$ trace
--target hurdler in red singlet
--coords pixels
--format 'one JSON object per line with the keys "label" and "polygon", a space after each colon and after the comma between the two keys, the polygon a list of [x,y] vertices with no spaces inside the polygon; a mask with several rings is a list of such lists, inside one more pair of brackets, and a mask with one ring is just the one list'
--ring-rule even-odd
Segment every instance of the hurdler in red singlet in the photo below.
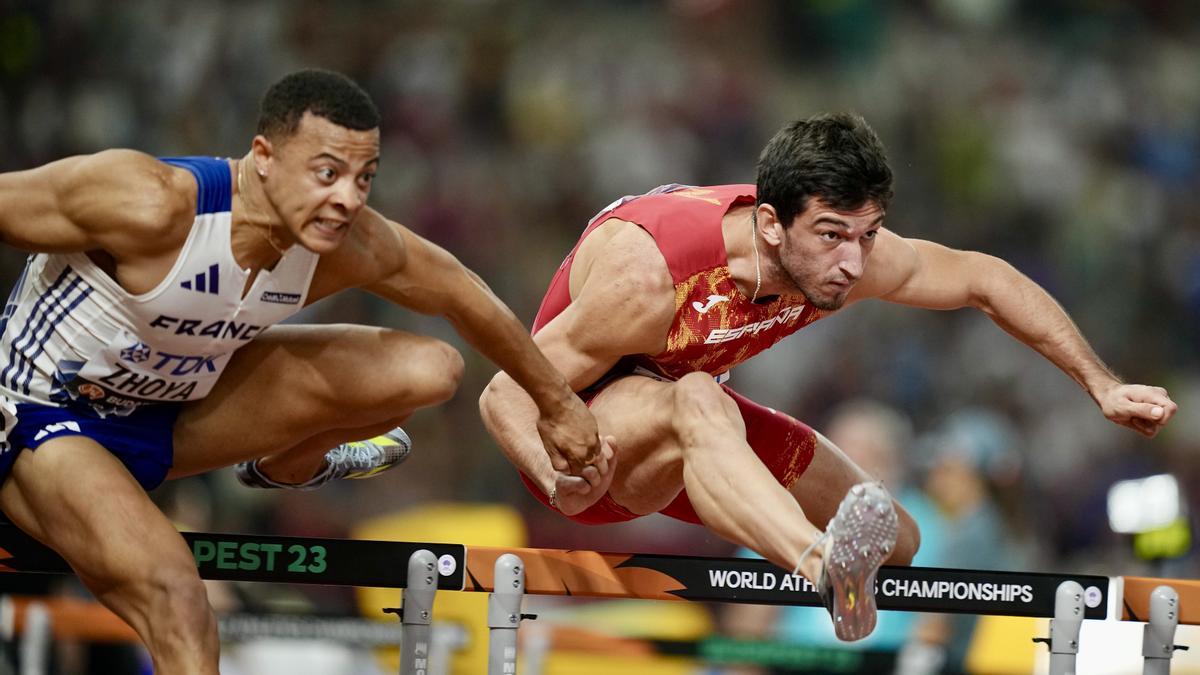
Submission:
{"label": "hurdler in red singlet", "polygon": [[495,376],[480,399],[485,425],[540,498],[581,522],[612,522],[655,511],[705,525],[710,531],[801,574],[817,586],[829,608],[837,636],[844,640],[859,640],[874,629],[876,613],[872,589],[879,566],[910,564],[921,540],[916,522],[872,476],[819,434],[787,416],[756,405],[714,383],[736,365],[824,315],[871,299],[926,309],[976,308],[1079,382],[1110,420],[1153,438],[1174,413],[1177,406],[1162,388],[1124,383],[1114,377],[1053,298],[1007,262],[981,252],[955,250],[931,241],[901,236],[883,225],[892,197],[892,174],[880,139],[859,116],[838,113],[792,121],[773,136],[757,159],[755,186],[667,187],[614,203],[594,219],[554,279],[537,319],[537,345],[590,405],[604,438],[596,463],[582,468],[540,442],[536,404],[505,374]]}
{"label": "hurdler in red singlet", "polygon": [[[721,220],[732,207],[755,204],[754,185],[699,187],[668,185],[641,196],[623,198],[594,217],[553,278],[534,322],[534,334],[570,305],[569,282],[572,262],[581,243],[597,228],[612,217],[637,224],[651,235],[667,263],[675,288],[675,315],[662,353],[630,355],[580,394],[588,402],[615,379],[634,373],[673,381],[696,370],[708,373],[723,383],[730,369],[827,314],[807,304],[804,295],[781,295],[755,303],[737,288],[729,271]],[[816,439],[811,428],[792,417],[756,403],[722,385],[737,404],[747,428],[747,442],[779,482],[788,488],[798,479],[812,460]],[[624,521],[638,517],[607,496],[571,518],[581,523],[598,524]],[[662,513],[688,522],[701,523],[684,491]],[[547,496],[522,474],[527,487],[542,502],[548,504]]]}

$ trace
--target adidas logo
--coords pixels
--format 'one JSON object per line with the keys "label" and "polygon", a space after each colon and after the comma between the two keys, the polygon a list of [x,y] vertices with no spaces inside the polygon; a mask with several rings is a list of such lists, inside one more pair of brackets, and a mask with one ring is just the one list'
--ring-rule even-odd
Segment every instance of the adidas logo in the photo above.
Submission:
{"label": "adidas logo", "polygon": [[180,286],[184,289],[204,293],[219,294],[219,264],[214,264],[208,267],[207,273],[202,272],[195,275],[194,280],[180,282]]}

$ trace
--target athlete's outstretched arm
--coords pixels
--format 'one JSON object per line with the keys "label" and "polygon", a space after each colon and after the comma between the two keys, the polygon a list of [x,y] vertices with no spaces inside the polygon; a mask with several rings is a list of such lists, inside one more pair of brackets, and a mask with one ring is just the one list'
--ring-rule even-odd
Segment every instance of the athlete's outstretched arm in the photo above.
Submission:
{"label": "athlete's outstretched arm", "polygon": [[[535,403],[510,375],[502,371],[496,374],[480,396],[480,413],[485,426],[512,464],[549,495],[557,488],[557,507],[569,516],[577,513],[598,500],[607,490],[615,468],[611,438],[604,439],[599,460],[594,466],[581,466],[554,449],[540,442],[538,426],[538,412]],[[565,312],[541,330],[534,339],[539,348],[568,379],[573,388],[581,388],[587,385],[588,373],[598,378],[611,366],[571,346],[562,336],[570,318]]]}
{"label": "athlete's outstretched arm", "polygon": [[590,412],[574,394],[562,376],[536,347],[526,329],[507,306],[495,296],[483,281],[447,251],[394,223],[389,223],[403,238],[404,260],[398,271],[379,282],[366,286],[367,290],[419,312],[444,316],[471,345],[510,375],[536,403],[538,432],[542,443],[580,467],[596,462],[601,451],[596,424]]}
{"label": "athlete's outstretched arm", "polygon": [[194,181],[187,175],[142,153],[129,150],[109,150],[92,155],[69,157],[34,169],[0,174],[0,241],[17,248],[33,252],[59,252],[105,250],[117,256],[150,254],[163,244],[159,234],[180,218],[190,219],[190,197],[195,191]]}
{"label": "athlete's outstretched arm", "polygon": [[928,241],[905,239],[882,229],[861,288],[854,291],[857,297],[876,297],[897,303],[933,309],[952,309],[969,306],[984,312],[1004,330],[1043,355],[1075,380],[1096,402],[1108,419],[1153,438],[1178,409],[1164,388],[1124,383],[1108,369],[1061,306],[1043,289],[1004,260],[980,252],[954,250]]}
{"label": "athlete's outstretched arm", "polygon": [[[607,232],[594,232],[576,257],[573,272],[579,272],[571,286],[578,287],[570,304],[538,332],[534,339],[550,361],[563,373],[576,392],[596,382],[625,355],[661,352],[674,311],[672,282],[660,253],[647,233],[633,225],[614,221],[603,226],[625,229],[601,245]],[[486,427],[513,464],[549,495],[556,487],[558,510],[570,516],[583,510],[606,494],[615,469],[615,460],[576,472],[562,459],[540,449],[534,427],[535,413],[531,400],[502,372],[490,382],[480,399],[480,409]],[[612,439],[605,438],[604,459],[613,457]]]}

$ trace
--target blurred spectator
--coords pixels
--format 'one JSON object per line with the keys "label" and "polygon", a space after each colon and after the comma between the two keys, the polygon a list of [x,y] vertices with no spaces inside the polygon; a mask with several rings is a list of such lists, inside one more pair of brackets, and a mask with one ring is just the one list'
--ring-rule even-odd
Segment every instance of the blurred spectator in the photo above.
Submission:
{"label": "blurred spectator", "polygon": [[[943,522],[937,566],[987,570],[1023,570],[1028,558],[1007,524],[1000,495],[1011,495],[1018,489],[1022,466],[1018,452],[1019,436],[1009,422],[995,412],[978,409],[968,409],[953,414],[934,432],[924,439],[924,489],[935,505]],[[978,617],[964,614],[921,614],[898,661],[896,675],[923,675],[964,672],[967,653]]]}

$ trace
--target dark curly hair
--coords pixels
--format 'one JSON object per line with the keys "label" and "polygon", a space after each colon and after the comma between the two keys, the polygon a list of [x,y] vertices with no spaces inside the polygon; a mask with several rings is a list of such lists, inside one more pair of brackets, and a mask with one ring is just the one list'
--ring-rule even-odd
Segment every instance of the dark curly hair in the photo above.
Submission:
{"label": "dark curly hair", "polygon": [[796,216],[803,212],[810,197],[817,197],[837,210],[853,210],[873,201],[885,210],[892,196],[892,176],[882,144],[875,133],[859,115],[849,113],[821,114],[788,124],[769,141],[759,159],[757,167],[757,204],[772,204],[783,227],[789,227]]}
{"label": "dark curly hair", "polygon": [[347,129],[362,131],[378,128],[380,121],[379,111],[367,93],[350,78],[335,72],[316,69],[307,69],[288,74],[268,88],[261,101],[257,132],[271,139],[287,138],[295,132],[304,114],[309,112]]}

